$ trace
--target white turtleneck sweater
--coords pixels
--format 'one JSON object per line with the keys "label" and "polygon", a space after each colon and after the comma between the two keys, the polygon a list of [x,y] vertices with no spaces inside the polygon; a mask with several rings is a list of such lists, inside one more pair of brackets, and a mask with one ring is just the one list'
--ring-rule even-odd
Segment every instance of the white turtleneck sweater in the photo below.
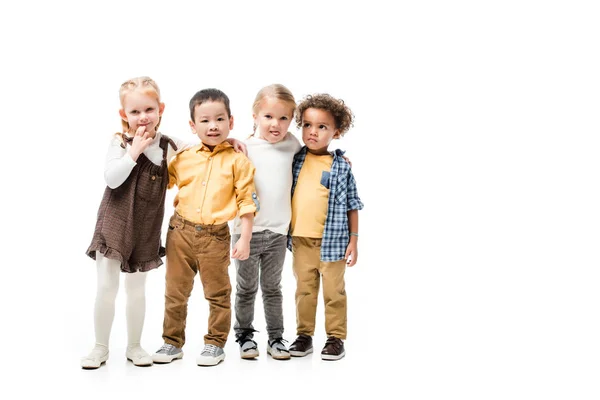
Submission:
{"label": "white turtleneck sweater", "polygon": [[[255,216],[253,224],[253,232],[258,232],[266,230],[287,235],[291,218],[291,203],[292,171],[293,157],[301,149],[301,145],[294,135],[288,132],[282,141],[272,144],[256,136],[252,136],[245,141],[249,158],[256,168],[254,181],[260,204],[260,210]],[[238,215],[233,222],[233,232],[241,235],[241,222]]]}

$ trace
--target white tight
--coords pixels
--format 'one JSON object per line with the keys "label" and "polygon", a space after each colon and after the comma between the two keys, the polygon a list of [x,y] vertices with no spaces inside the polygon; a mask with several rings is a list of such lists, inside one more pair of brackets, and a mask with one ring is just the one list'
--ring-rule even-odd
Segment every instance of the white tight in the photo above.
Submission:
{"label": "white tight", "polygon": [[[109,339],[115,312],[115,301],[118,290],[121,273],[119,261],[106,258],[97,251],[96,256],[97,262],[97,294],[95,303],[94,316],[96,346],[102,346],[108,349]],[[139,346],[145,317],[145,286],[147,273],[143,272],[125,273],[125,287],[127,296],[126,313],[128,340],[128,347]]]}

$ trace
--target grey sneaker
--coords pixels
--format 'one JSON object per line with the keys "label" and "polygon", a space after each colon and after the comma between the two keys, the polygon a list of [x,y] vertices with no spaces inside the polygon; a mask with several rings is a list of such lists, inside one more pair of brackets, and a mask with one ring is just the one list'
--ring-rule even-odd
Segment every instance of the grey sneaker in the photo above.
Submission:
{"label": "grey sneaker", "polygon": [[280,360],[285,360],[290,359],[290,354],[284,343],[285,340],[281,338],[278,338],[268,342],[267,352],[273,359]]}
{"label": "grey sneaker", "polygon": [[240,346],[240,355],[242,359],[253,359],[259,356],[259,352],[257,348],[257,343],[252,340],[252,331],[246,331],[238,335],[240,336],[236,340]]}
{"label": "grey sneaker", "polygon": [[206,344],[200,356],[197,357],[197,365],[202,366],[212,366],[216,365],[220,362],[225,359],[225,355],[224,350],[220,347],[210,344]]}
{"label": "grey sneaker", "polygon": [[171,363],[174,359],[180,359],[184,356],[181,348],[178,348],[171,344],[166,343],[157,351],[152,356],[152,360],[154,363],[161,364]]}

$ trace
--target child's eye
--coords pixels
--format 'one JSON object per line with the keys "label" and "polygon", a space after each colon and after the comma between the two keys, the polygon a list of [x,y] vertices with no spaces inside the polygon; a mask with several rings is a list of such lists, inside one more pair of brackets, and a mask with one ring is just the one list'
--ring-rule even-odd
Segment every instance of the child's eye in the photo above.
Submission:
{"label": "child's eye", "polygon": [[282,118],[281,116],[281,120],[285,120],[283,121],[288,120],[288,117],[287,116],[283,116]]}
{"label": "child's eye", "polygon": [[146,111],[148,113],[152,112],[154,109],[155,108],[147,108]]}
{"label": "child's eye", "polygon": [[220,117],[216,120],[219,121],[224,121],[224,118],[222,117]]}
{"label": "child's eye", "polygon": [[139,113],[138,112],[137,110],[134,110],[130,111],[130,115],[131,114],[135,115]]}
{"label": "child's eye", "polygon": [[319,128],[322,129],[326,129],[327,128],[326,125],[321,125],[323,124],[319,125]]}
{"label": "child's eye", "polygon": [[304,123],[303,126],[305,128],[307,128],[311,125],[308,123]]}
{"label": "child's eye", "polygon": [[268,114],[264,116],[266,119],[271,119],[272,118],[270,114],[269,116]]}
{"label": "child's eye", "polygon": [[202,123],[206,123],[209,121],[207,119],[203,119],[199,121]]}

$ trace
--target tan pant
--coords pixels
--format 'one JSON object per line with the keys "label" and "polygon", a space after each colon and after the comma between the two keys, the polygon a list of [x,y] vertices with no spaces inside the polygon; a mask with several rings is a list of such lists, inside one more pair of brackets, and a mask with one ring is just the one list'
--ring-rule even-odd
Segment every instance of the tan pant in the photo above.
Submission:
{"label": "tan pant", "polygon": [[323,283],[323,297],[325,305],[325,322],[326,334],[340,339],[346,339],[347,331],[347,301],[345,287],[344,275],[346,268],[346,261],[342,260],[334,262],[320,262],[321,239],[301,237],[292,237],[293,268],[297,283],[295,298],[296,304],[297,334],[302,334],[310,336],[314,336],[317,302],[321,276]]}
{"label": "tan pant", "polygon": [[186,220],[176,214],[170,218],[166,244],[166,274],[165,307],[163,329],[163,338],[165,342],[180,348],[185,344],[185,333],[188,299],[192,290],[196,273],[198,272],[203,286],[204,296],[209,303],[208,333],[204,337],[205,344],[213,344],[220,347],[224,347],[230,330],[231,320],[231,287],[228,269],[230,262],[230,235],[227,223],[218,225],[198,225]]}

